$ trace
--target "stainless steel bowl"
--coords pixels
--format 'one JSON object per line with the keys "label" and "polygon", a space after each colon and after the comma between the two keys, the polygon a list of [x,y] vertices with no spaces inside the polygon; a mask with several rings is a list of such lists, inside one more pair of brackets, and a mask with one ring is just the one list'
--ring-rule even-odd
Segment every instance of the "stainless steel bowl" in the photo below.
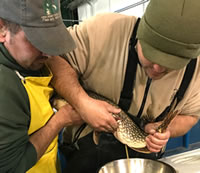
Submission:
{"label": "stainless steel bowl", "polygon": [[131,159],[122,159],[110,162],[103,166],[99,171],[99,173],[176,173],[175,169],[171,166],[170,165],[160,161],[157,161],[149,159],[144,159],[135,158]]}

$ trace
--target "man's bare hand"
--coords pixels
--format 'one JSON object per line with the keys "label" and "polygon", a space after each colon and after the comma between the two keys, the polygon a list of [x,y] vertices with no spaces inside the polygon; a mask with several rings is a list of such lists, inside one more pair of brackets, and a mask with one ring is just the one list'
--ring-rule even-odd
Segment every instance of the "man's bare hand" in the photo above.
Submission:
{"label": "man's bare hand", "polygon": [[168,130],[164,131],[166,132],[160,133],[156,131],[157,127],[162,123],[160,122],[156,122],[158,123],[150,123],[145,126],[145,132],[149,134],[146,138],[147,148],[152,152],[159,152],[167,143],[170,137],[170,131]]}
{"label": "man's bare hand", "polygon": [[81,106],[78,106],[82,109],[77,110],[80,114],[84,121],[88,123],[91,126],[97,131],[101,131],[112,132],[116,130],[118,126],[116,119],[113,116],[113,114],[118,114],[121,110],[111,105],[104,101],[97,100],[90,97],[88,99],[83,102]]}
{"label": "man's bare hand", "polygon": [[58,121],[63,124],[63,127],[71,125],[78,125],[83,124],[84,121],[83,120],[79,114],[78,114],[74,108],[68,104],[67,104],[63,106],[59,109],[59,111],[55,114],[57,121]]}

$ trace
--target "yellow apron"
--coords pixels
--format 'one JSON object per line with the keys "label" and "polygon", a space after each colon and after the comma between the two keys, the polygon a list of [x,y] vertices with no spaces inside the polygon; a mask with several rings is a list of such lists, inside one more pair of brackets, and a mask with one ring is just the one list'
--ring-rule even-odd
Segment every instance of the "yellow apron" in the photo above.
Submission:
{"label": "yellow apron", "polygon": [[[54,113],[52,108],[49,102],[50,97],[51,97],[53,92],[53,88],[49,86],[52,77],[52,73],[50,72],[49,76],[41,77],[22,77],[16,70],[16,73],[20,78],[27,92],[29,97],[30,107],[31,117],[30,126],[28,132],[29,136],[30,135],[42,127],[43,127],[53,114]],[[57,155],[58,149],[58,135],[52,142],[48,148],[45,153],[36,164],[36,165],[31,168],[27,173],[56,173],[61,172],[60,170],[60,166]]]}

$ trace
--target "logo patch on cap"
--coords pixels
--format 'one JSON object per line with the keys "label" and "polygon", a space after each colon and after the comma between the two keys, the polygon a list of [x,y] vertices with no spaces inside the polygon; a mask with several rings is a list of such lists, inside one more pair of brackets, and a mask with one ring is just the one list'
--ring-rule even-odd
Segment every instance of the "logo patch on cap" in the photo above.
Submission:
{"label": "logo patch on cap", "polygon": [[45,16],[40,17],[42,18],[42,21],[47,22],[54,21],[60,18],[61,17],[59,11],[58,0],[44,0],[44,6],[43,4]]}

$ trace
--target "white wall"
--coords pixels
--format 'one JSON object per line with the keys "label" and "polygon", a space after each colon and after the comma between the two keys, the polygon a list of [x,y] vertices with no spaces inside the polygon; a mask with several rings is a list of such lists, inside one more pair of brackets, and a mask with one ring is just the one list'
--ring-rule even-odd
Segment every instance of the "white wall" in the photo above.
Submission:
{"label": "white wall", "polygon": [[[86,19],[99,13],[106,12],[116,12],[128,15],[132,15],[140,17],[142,16],[147,4],[148,4],[148,0],[92,0],[90,4],[87,4],[83,5],[78,8],[78,12],[79,18],[81,21]],[[131,9],[126,9],[124,8],[128,7]],[[132,7],[135,5],[137,5],[136,7]]]}

